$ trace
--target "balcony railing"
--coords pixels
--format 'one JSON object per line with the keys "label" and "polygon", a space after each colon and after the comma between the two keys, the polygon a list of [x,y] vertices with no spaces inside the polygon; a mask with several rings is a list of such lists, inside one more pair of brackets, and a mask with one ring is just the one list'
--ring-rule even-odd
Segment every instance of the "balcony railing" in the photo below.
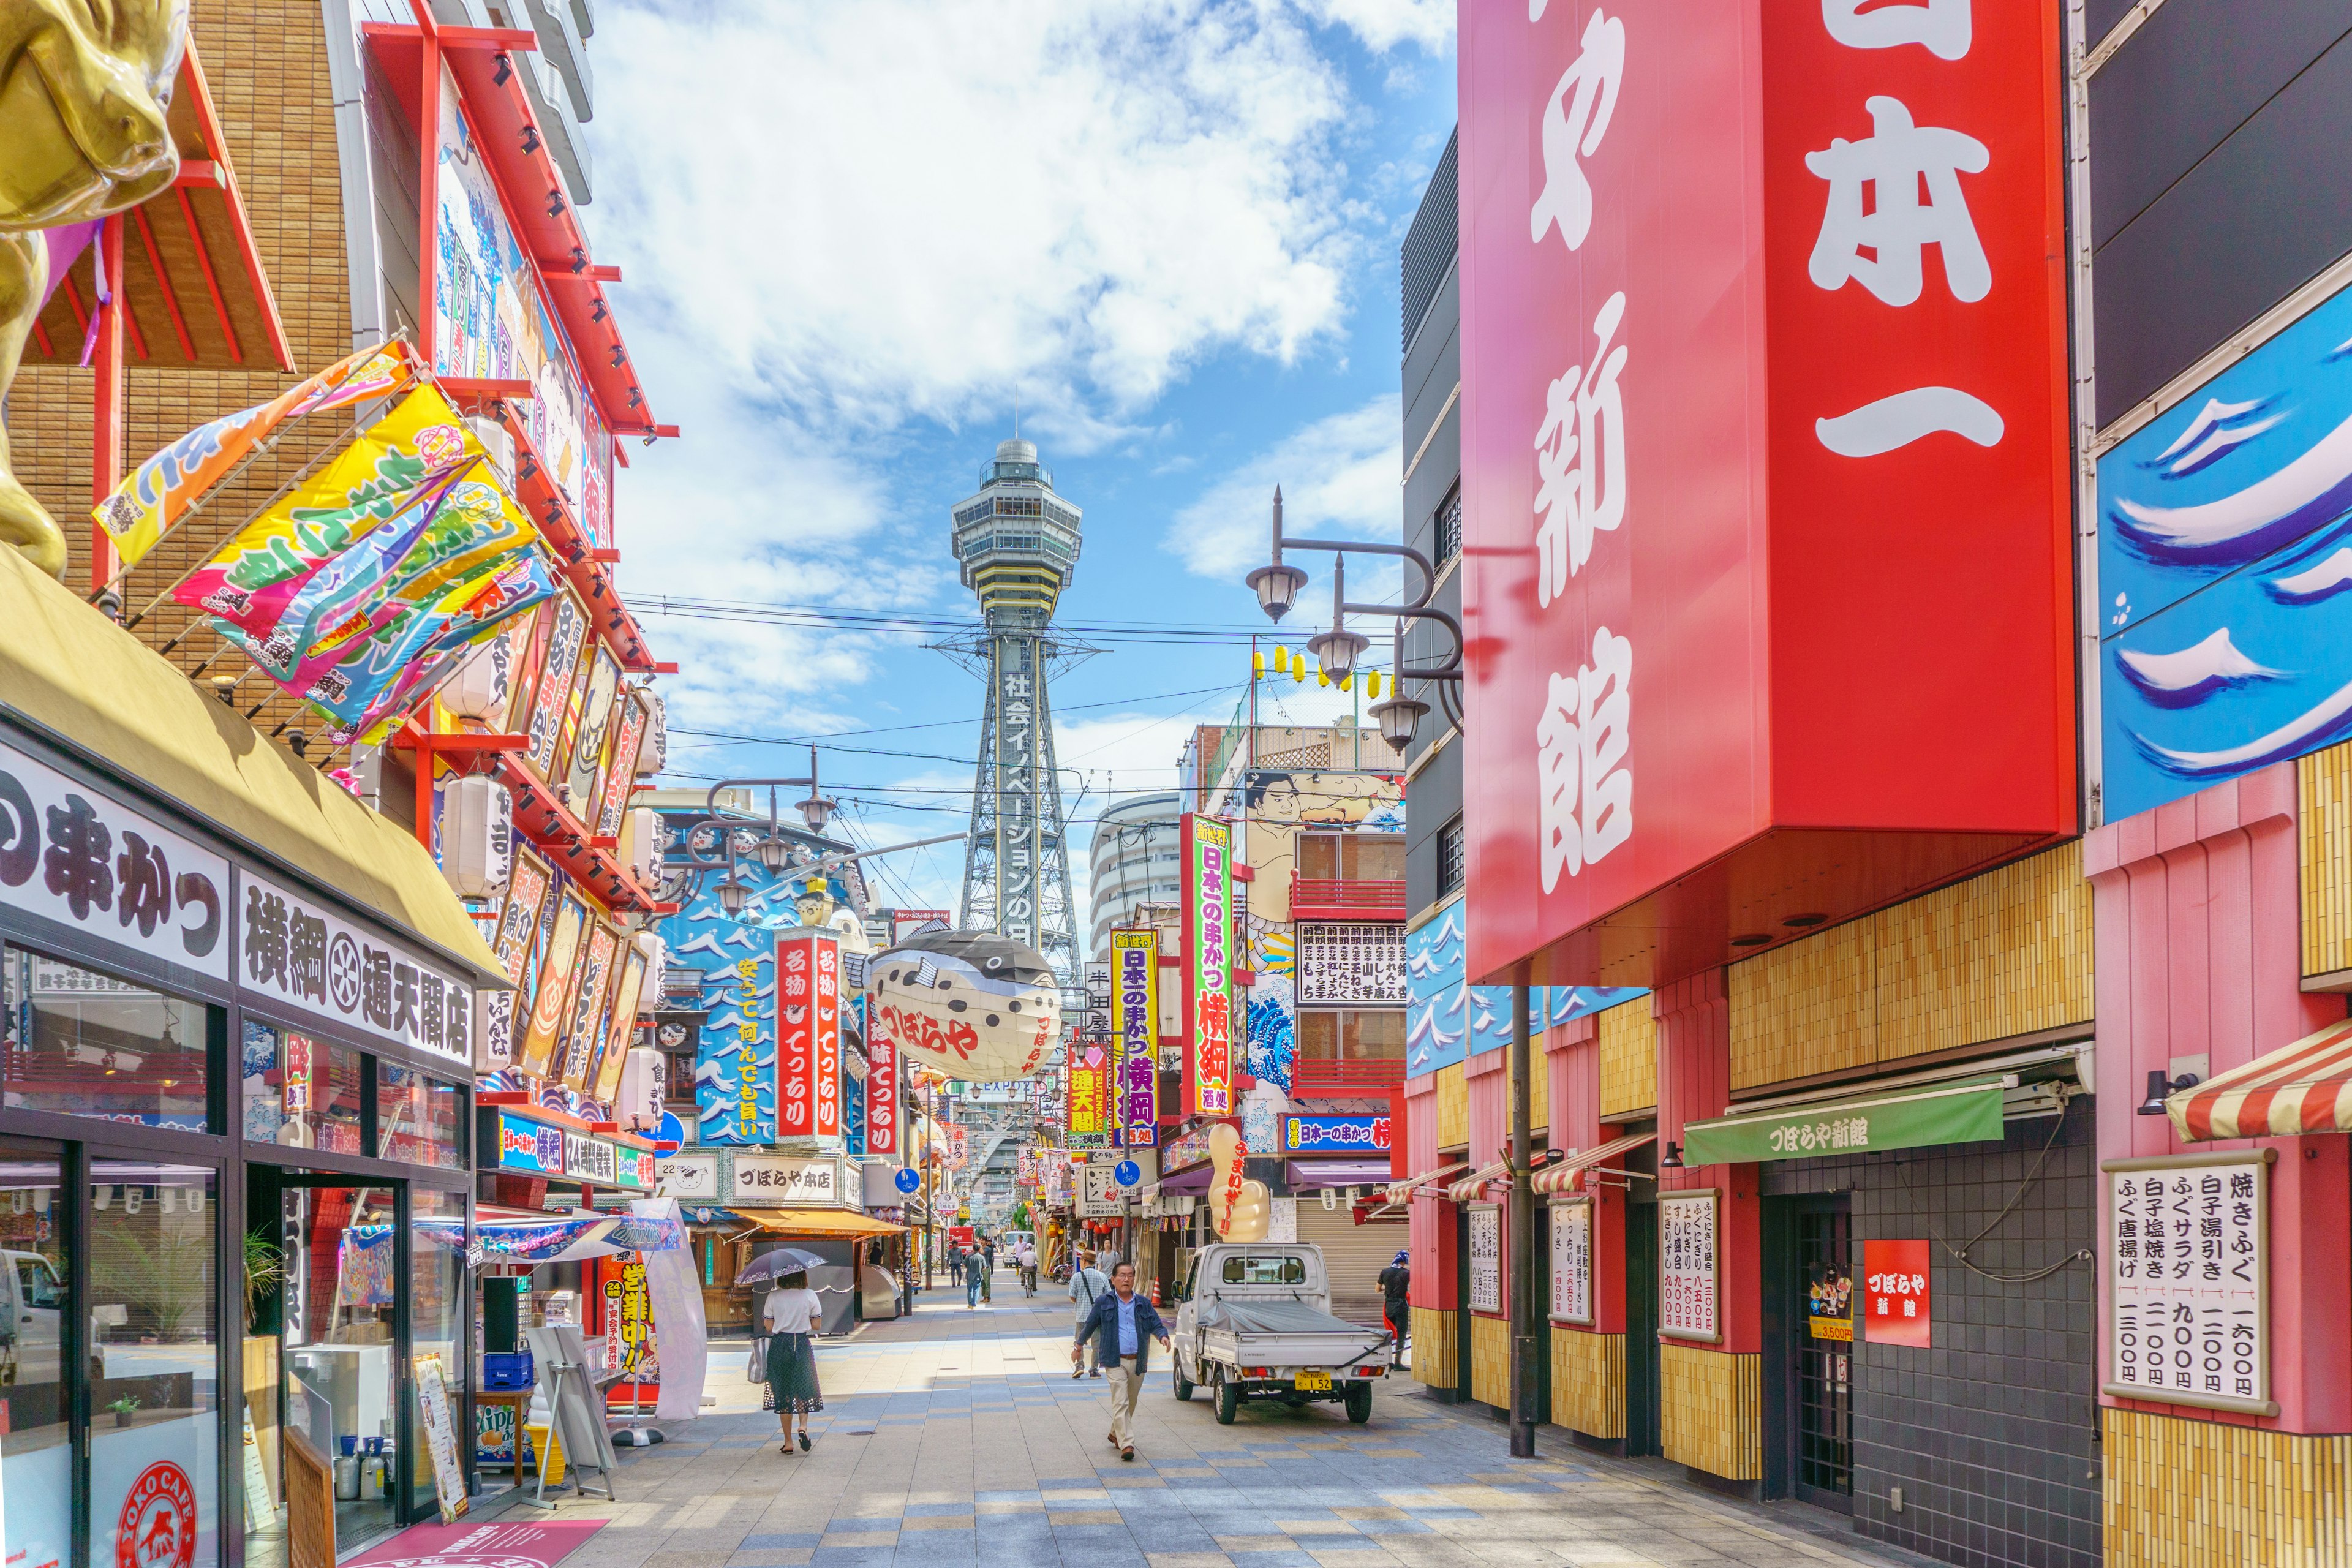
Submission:
{"label": "balcony railing", "polygon": [[1290,901],[1292,921],[1307,920],[1402,921],[1406,916],[1406,882],[1401,879],[1311,878],[1293,873]]}
{"label": "balcony railing", "polygon": [[1299,1057],[1293,1061],[1293,1096],[1340,1096],[1381,1094],[1405,1079],[1405,1063],[1402,1058],[1340,1060],[1320,1058]]}

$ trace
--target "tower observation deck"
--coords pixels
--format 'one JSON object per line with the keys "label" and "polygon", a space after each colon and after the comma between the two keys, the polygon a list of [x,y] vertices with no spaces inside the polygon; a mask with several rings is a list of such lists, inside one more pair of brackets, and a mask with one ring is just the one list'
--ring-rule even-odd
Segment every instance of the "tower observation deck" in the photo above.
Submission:
{"label": "tower observation deck", "polygon": [[1050,626],[1061,594],[1073,579],[1080,551],[1081,510],[1057,495],[1033,443],[1017,437],[1002,442],[982,474],[978,491],[953,508],[952,546],[963,584],[979,597],[983,626],[972,636],[936,645],[983,679],[986,692],[958,927],[992,931],[1035,948],[1068,984],[1075,984],[1079,958],[1066,851],[1065,814],[1055,755],[1048,684],[1052,674],[1096,650],[1053,637]]}

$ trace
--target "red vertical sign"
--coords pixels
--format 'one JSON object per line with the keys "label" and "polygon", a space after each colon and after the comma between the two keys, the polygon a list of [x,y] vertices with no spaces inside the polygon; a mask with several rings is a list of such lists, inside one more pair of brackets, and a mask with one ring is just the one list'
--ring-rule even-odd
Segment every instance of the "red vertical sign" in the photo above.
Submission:
{"label": "red vertical sign", "polygon": [[1864,1244],[1864,1335],[1868,1342],[1932,1348],[1929,1243],[1923,1240],[1866,1240]]}
{"label": "red vertical sign", "polygon": [[814,1090],[816,1044],[815,951],[820,940],[813,935],[779,940],[775,971],[779,1088],[777,1128],[779,1136],[813,1136],[814,1131]]}
{"label": "red vertical sign", "polygon": [[895,1044],[882,1017],[882,1009],[869,1005],[866,1010],[867,1070],[866,1107],[866,1152],[872,1155],[898,1155],[898,1064]]}
{"label": "red vertical sign", "polygon": [[814,973],[814,1013],[812,1059],[812,1096],[814,1131],[818,1137],[837,1138],[842,1135],[841,1068],[841,972],[839,945],[835,940],[823,936],[813,938]]}

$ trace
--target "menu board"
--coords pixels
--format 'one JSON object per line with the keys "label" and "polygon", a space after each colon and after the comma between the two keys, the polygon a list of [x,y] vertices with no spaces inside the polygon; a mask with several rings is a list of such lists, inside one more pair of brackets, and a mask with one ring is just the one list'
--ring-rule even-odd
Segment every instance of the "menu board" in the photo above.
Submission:
{"label": "menu board", "polygon": [[1662,1193],[1659,1197],[1661,1275],[1660,1332],[1664,1337],[1714,1342],[1720,1340],[1718,1224],[1718,1192],[1708,1190]]}
{"label": "menu board", "polygon": [[2108,1381],[2103,1391],[2113,1395],[2268,1415],[2278,1413],[2269,1391],[2267,1183],[2271,1150],[2105,1162],[2110,1215]]}
{"label": "menu board", "polygon": [[1297,925],[1295,981],[1298,1004],[1405,1005],[1412,1000],[1407,973],[1402,927],[1392,922],[1300,922]]}
{"label": "menu board", "polygon": [[1552,1204],[1550,1210],[1551,1295],[1549,1314],[1554,1321],[1589,1326],[1592,1321],[1592,1205],[1589,1196]]}
{"label": "menu board", "polygon": [[1472,1311],[1499,1314],[1503,1310],[1502,1289],[1502,1214],[1497,1205],[1472,1205],[1467,1211],[1469,1247],[1469,1302]]}

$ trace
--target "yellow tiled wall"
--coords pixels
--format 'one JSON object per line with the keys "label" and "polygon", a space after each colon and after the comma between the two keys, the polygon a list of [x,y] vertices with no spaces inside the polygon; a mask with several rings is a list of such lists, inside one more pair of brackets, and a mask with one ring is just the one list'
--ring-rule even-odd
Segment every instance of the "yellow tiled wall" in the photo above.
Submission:
{"label": "yellow tiled wall", "polygon": [[1471,1320],[1471,1398],[1480,1403],[1507,1409],[1510,1404],[1509,1358],[1510,1351],[1509,1323],[1507,1319],[1473,1316]]}
{"label": "yellow tiled wall", "polygon": [[2303,973],[2310,976],[2352,968],[2352,742],[2299,758],[2297,765],[2300,806]]}
{"label": "yellow tiled wall", "polygon": [[1625,1335],[1601,1334],[1555,1326],[1549,1330],[1551,1363],[1550,1419],[1553,1424],[1597,1437],[1616,1438],[1625,1436]]}
{"label": "yellow tiled wall", "polygon": [[1656,1106],[1656,1069],[1657,1027],[1647,994],[1599,1013],[1601,1115],[1604,1118]]}
{"label": "yellow tiled wall", "polygon": [[2102,1409],[2105,1469],[2105,1556],[2109,1568],[2283,1568],[2352,1563],[2352,1436],[2297,1435],[2113,1407]]}
{"label": "yellow tiled wall", "polygon": [[1412,1342],[1411,1370],[1415,1380],[1426,1385],[1451,1390],[1458,1385],[1457,1312],[1416,1306],[1410,1309],[1410,1331]]}
{"label": "yellow tiled wall", "polygon": [[1437,1071],[1433,1091],[1436,1106],[1437,1147],[1442,1150],[1455,1149],[1466,1145],[1468,1137],[1466,1085],[1464,1064],[1457,1062]]}
{"label": "yellow tiled wall", "polygon": [[1728,1479],[1753,1480],[1761,1477],[1761,1356],[1754,1353],[1727,1353],[1669,1342],[1661,1343],[1662,1450],[1664,1458]]}
{"label": "yellow tiled wall", "polygon": [[2078,844],[2069,844],[1733,965],[1730,972],[1731,1084],[1740,1089],[2089,1021],[2092,1015],[2092,909]]}

